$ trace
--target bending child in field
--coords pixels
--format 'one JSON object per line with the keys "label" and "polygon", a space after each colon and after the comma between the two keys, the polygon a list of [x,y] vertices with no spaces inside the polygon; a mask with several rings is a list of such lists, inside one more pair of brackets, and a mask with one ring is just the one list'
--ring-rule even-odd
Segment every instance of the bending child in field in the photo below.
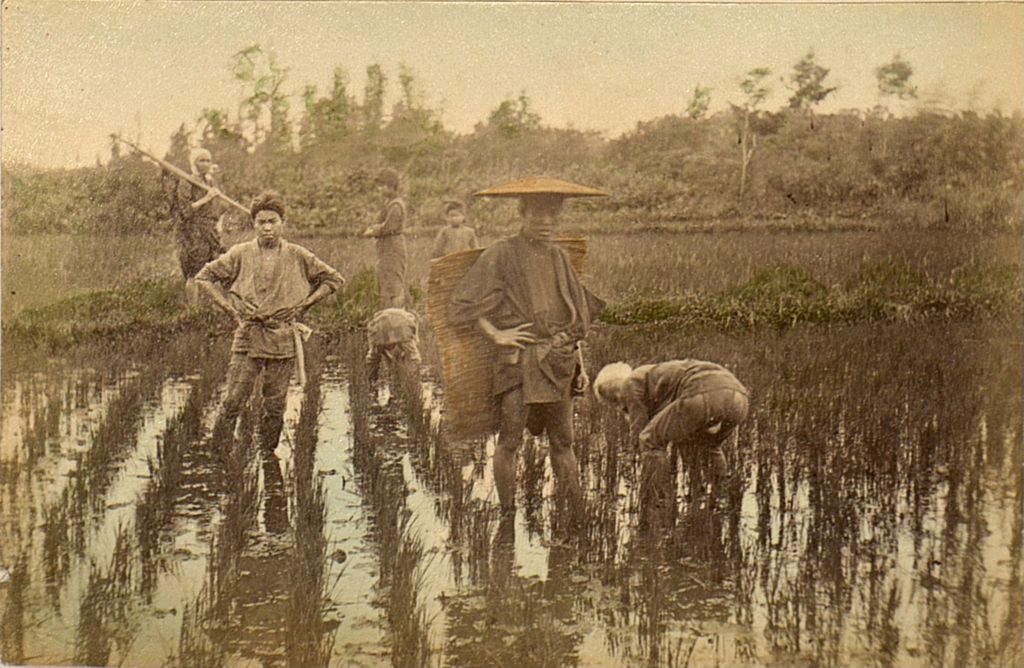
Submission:
{"label": "bending child in field", "polygon": [[720,453],[719,446],[747,416],[749,407],[747,390],[734,375],[722,366],[706,361],[687,359],[640,366],[635,369],[622,362],[606,365],[595,378],[593,386],[595,395],[600,401],[624,410],[630,422],[630,437],[642,450],[643,464],[641,494],[645,502],[645,515],[653,513],[664,519],[665,512],[674,513],[674,498],[669,451],[673,445],[680,455],[690,459],[704,458]]}
{"label": "bending child in field", "polygon": [[403,389],[413,396],[418,396],[421,357],[418,345],[418,323],[414,314],[401,308],[387,308],[376,313],[367,326],[367,332],[369,348],[366,359],[370,384],[377,382],[382,361],[386,360],[396,375]]}

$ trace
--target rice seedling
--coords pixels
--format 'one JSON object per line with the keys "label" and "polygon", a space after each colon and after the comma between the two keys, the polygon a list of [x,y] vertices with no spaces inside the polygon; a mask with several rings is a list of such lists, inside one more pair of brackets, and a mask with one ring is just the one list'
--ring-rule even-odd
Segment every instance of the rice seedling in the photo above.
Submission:
{"label": "rice seedling", "polygon": [[112,661],[115,650],[122,658],[130,648],[138,631],[138,620],[134,613],[135,604],[134,565],[135,547],[132,542],[132,534],[124,527],[118,527],[111,563],[105,568],[91,564],[86,591],[80,602],[74,654],[75,663],[82,665],[108,665]]}
{"label": "rice seedling", "polygon": [[322,478],[314,475],[314,463],[318,440],[318,421],[322,411],[321,380],[323,365],[318,349],[308,356],[306,385],[299,421],[295,431],[293,476],[291,485],[294,493],[295,514],[291,529],[291,563],[289,571],[288,631],[285,653],[289,666],[325,666],[329,664],[335,637],[326,632],[325,619],[328,603],[328,563],[327,554],[328,538],[325,533],[326,511]]}
{"label": "rice seedling", "polygon": [[25,646],[26,607],[25,596],[30,575],[28,572],[29,560],[23,551],[11,565],[3,567],[5,578],[5,600],[0,620],[0,654],[4,661],[12,665],[21,665],[26,661]]}
{"label": "rice seedling", "polygon": [[155,367],[131,380],[124,381],[117,397],[110,402],[103,420],[93,433],[89,447],[76,459],[73,471],[61,495],[44,512],[45,520],[43,541],[48,580],[56,587],[61,587],[68,573],[72,556],[84,555],[90,536],[90,528],[104,510],[106,493],[124,461],[135,450],[137,433],[144,401],[155,393],[161,380],[160,369]]}
{"label": "rice seedling", "polygon": [[168,421],[162,440],[158,443],[156,461],[149,461],[150,481],[135,506],[135,529],[138,534],[142,565],[141,585],[144,591],[150,591],[155,584],[161,547],[160,537],[171,517],[183,476],[183,461],[188,450],[196,448],[202,436],[204,412],[226,372],[226,365],[221,356],[207,360],[203,375],[194,382],[192,390],[181,412]]}

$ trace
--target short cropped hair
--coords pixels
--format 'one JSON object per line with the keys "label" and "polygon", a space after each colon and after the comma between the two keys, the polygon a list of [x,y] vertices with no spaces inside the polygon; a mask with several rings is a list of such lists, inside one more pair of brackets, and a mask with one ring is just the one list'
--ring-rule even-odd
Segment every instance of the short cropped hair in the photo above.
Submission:
{"label": "short cropped hair", "polygon": [[266,190],[253,199],[250,206],[250,213],[254,220],[259,212],[263,210],[271,210],[276,212],[283,220],[285,216],[285,205],[282,197],[278,192],[271,190]]}
{"label": "short cropped hair", "polygon": [[442,209],[445,216],[453,210],[463,211],[465,210],[465,206],[463,202],[456,200],[448,200],[444,202]]}
{"label": "short cropped hair", "polygon": [[605,392],[610,383],[619,381],[623,381],[629,377],[633,370],[628,364],[621,362],[616,362],[604,366],[597,375],[593,382],[593,390],[596,398],[605,403],[612,403],[612,399]]}
{"label": "short cropped hair", "polygon": [[398,172],[391,168],[384,168],[379,174],[376,179],[376,183],[385,185],[395,190],[399,189],[400,183],[400,176]]}

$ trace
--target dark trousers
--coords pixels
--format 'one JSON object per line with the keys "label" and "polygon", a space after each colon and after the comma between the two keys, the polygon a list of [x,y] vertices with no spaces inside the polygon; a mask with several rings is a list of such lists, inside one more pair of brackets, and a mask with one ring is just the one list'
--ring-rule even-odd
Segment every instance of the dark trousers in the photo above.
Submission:
{"label": "dark trousers", "polygon": [[[640,523],[653,529],[670,526],[675,522],[676,498],[673,471],[677,456],[682,457],[692,468],[691,488],[697,480],[700,487],[704,485],[705,472],[723,467],[720,445],[746,419],[749,409],[748,398],[740,392],[727,388],[707,392],[691,397],[674,401],[655,415],[638,436],[643,455],[641,493],[643,501]],[[716,459],[713,467],[710,459]]]}
{"label": "dark trousers", "polygon": [[243,353],[233,353],[227,371],[227,390],[221,413],[221,423],[228,434],[233,434],[238,416],[251,394],[256,380],[262,375],[262,397],[263,409],[260,421],[260,445],[264,452],[271,452],[276,448],[282,427],[288,387],[295,363],[294,358],[278,359],[251,357]]}

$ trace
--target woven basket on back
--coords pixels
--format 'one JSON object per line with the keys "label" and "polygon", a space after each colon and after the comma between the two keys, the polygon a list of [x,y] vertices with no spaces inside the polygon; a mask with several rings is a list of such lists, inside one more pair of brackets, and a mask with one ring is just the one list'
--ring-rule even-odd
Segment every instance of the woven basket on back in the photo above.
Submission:
{"label": "woven basket on back", "polygon": [[[496,405],[492,396],[493,366],[495,362],[495,346],[479,330],[474,323],[456,325],[449,320],[448,308],[452,292],[477,259],[483,249],[473,249],[457,252],[431,261],[427,291],[427,315],[437,340],[441,356],[446,405],[444,428],[447,438],[453,441],[485,437],[497,430]],[[554,241],[567,251],[572,265],[577,274],[582,274],[587,248],[586,238],[567,238]]]}

